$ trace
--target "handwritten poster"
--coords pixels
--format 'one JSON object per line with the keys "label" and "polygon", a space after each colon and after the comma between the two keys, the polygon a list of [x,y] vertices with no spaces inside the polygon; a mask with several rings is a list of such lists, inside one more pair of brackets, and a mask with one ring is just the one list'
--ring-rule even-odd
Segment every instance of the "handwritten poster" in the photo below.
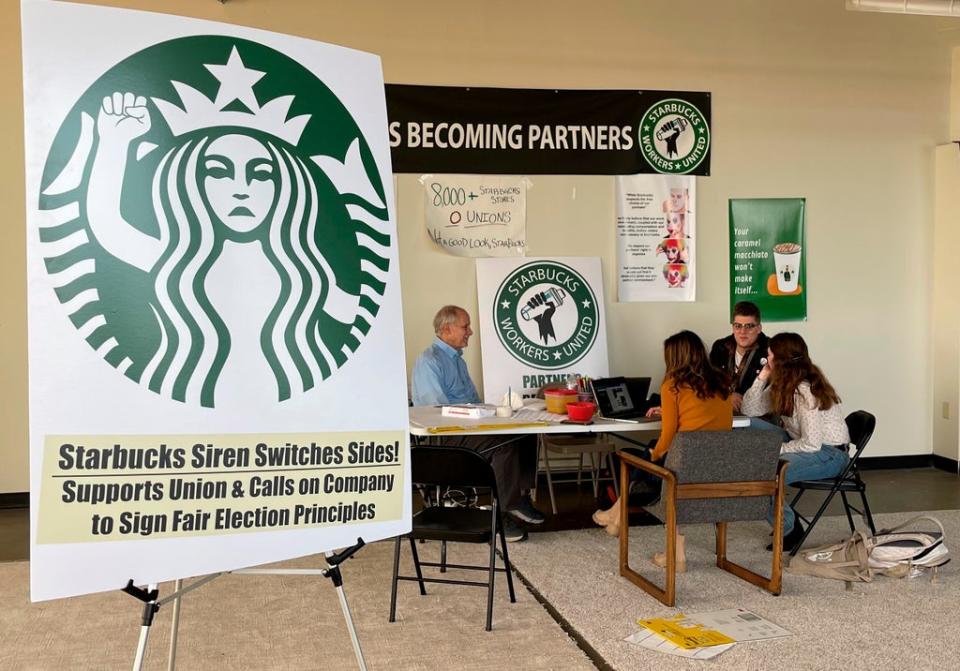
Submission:
{"label": "handwritten poster", "polygon": [[696,182],[694,177],[663,175],[633,175],[618,177],[616,182],[618,261],[618,298],[619,302],[667,301],[686,302],[695,301],[696,274],[695,253],[696,223]]}
{"label": "handwritten poster", "polygon": [[525,227],[527,179],[514,176],[459,175],[428,175],[420,179],[424,189],[424,209],[427,232],[433,242],[445,251],[454,255],[470,257],[516,257],[525,255]]}

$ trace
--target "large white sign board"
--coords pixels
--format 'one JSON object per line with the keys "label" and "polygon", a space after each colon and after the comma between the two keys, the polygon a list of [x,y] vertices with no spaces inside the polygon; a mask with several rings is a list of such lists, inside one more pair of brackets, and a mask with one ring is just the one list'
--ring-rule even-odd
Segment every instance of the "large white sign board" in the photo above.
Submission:
{"label": "large white sign board", "polygon": [[480,336],[481,334],[484,398],[487,403],[498,403],[508,390],[529,393],[546,384],[565,380],[569,374],[593,377],[606,377],[609,371],[607,353],[603,290],[600,258],[562,257],[558,258],[497,259],[477,259],[477,272]]}
{"label": "large white sign board", "polygon": [[394,202],[381,65],[378,56],[259,30],[163,15],[38,0],[22,5],[26,157],[31,469],[31,596],[39,600],[143,584],[261,564],[404,533],[410,529],[408,426]]}

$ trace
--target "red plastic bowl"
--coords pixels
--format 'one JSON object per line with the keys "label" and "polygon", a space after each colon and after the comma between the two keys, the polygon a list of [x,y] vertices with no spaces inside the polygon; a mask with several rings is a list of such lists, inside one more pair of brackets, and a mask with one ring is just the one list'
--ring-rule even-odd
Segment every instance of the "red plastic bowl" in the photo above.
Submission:
{"label": "red plastic bowl", "polygon": [[592,402],[572,402],[567,404],[566,408],[569,419],[575,421],[589,421],[593,416],[596,410],[596,404]]}

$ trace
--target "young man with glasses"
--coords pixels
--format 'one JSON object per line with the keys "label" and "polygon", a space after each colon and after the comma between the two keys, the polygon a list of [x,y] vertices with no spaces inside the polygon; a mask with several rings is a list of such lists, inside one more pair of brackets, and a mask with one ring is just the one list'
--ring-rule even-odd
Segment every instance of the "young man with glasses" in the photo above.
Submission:
{"label": "young man with glasses", "polygon": [[740,412],[743,394],[750,388],[763,366],[761,360],[767,358],[768,338],[762,331],[761,316],[759,308],[753,303],[748,301],[741,301],[734,305],[731,335],[714,342],[710,355],[710,361],[714,366],[727,372],[734,381],[733,405],[735,414]]}

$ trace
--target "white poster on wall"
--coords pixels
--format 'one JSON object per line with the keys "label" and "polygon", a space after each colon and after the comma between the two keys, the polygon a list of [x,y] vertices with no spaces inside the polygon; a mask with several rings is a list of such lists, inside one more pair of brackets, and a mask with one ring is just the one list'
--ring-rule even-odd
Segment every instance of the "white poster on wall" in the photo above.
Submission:
{"label": "white poster on wall", "polygon": [[79,4],[29,0],[22,5],[26,157],[30,399],[31,597],[40,600],[170,580],[266,563],[401,534],[410,529],[408,426],[394,200],[380,57],[317,42],[225,24]]}
{"label": "white poster on wall", "polygon": [[570,373],[588,377],[606,377],[609,372],[607,352],[602,276],[600,259],[595,257],[564,257],[521,259],[477,259],[478,300],[485,402],[498,403],[508,389],[530,394],[546,384],[565,380]]}
{"label": "white poster on wall", "polygon": [[648,301],[695,301],[696,293],[696,179],[690,175],[641,175],[618,176],[616,182],[618,285],[618,301],[623,302]]}
{"label": "white poster on wall", "polygon": [[458,256],[475,257],[516,257],[525,255],[526,194],[528,183],[525,177],[488,175],[425,175],[420,180],[424,188],[424,213],[427,232],[433,242],[444,251]]}

